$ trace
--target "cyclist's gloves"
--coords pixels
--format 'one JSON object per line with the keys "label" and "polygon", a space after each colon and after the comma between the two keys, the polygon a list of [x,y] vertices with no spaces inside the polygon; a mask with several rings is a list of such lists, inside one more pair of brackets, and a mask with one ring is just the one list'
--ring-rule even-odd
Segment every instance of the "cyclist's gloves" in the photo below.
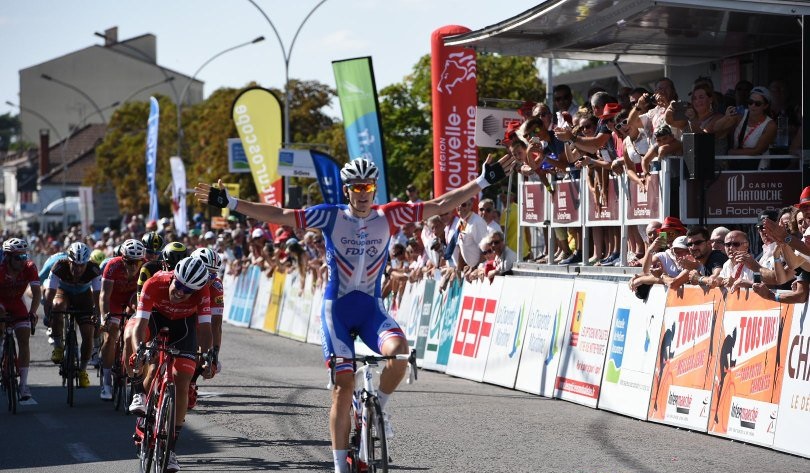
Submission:
{"label": "cyclist's gloves", "polygon": [[209,205],[218,208],[227,208],[231,210],[235,210],[237,205],[237,199],[229,195],[226,188],[220,189],[212,185],[209,191],[208,201]]}
{"label": "cyclist's gloves", "polygon": [[499,162],[484,163],[482,174],[476,179],[476,182],[482,190],[490,185],[494,184],[506,177],[506,174],[503,168]]}

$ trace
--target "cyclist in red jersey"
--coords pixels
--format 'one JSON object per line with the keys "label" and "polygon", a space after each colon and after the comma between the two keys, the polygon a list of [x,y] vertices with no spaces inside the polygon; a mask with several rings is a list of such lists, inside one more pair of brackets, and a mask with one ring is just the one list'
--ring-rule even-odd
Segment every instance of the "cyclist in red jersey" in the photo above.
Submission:
{"label": "cyclist in red jersey", "polygon": [[[196,353],[198,346],[207,351],[211,346],[211,321],[210,294],[208,288],[209,274],[204,262],[197,258],[187,257],[178,263],[174,271],[160,271],[144,283],[135,318],[137,322],[133,339],[135,346],[152,338],[164,327],[169,327],[169,344],[184,352],[175,358],[176,408],[176,431],[169,443],[170,454],[166,471],[174,472],[179,470],[175,452],[176,444],[187,410],[189,385],[196,367]],[[138,378],[140,374],[136,374],[133,387],[134,393],[130,411],[140,415],[145,415],[146,399],[143,390],[144,385],[148,386],[154,373],[150,368],[142,385]],[[208,379],[213,375],[209,369],[202,374]]]}
{"label": "cyclist in red jersey", "polygon": [[115,344],[118,337],[124,313],[131,313],[130,305],[136,292],[140,268],[146,257],[146,248],[140,240],[128,239],[122,244],[120,249],[122,256],[112,258],[105,267],[102,278],[102,286],[100,296],[100,311],[102,315],[103,341],[101,348],[103,380],[100,395],[101,400],[112,401],[112,366],[115,353]]}
{"label": "cyclist in red jersey", "polygon": [[[35,315],[39,305],[41,296],[41,288],[36,265],[28,259],[29,244],[22,239],[12,238],[3,242],[2,248],[4,253],[3,260],[0,264],[0,315],[13,317],[12,322],[18,345],[18,366],[20,377],[19,391],[21,400],[25,401],[31,399],[31,393],[27,382],[30,359],[29,339],[32,327],[35,327],[38,319]],[[26,308],[22,295],[30,284],[32,295],[32,300],[30,308]],[[5,323],[0,322],[0,334],[5,330]]]}
{"label": "cyclist in red jersey", "polygon": [[[219,372],[220,366],[218,360],[222,336],[222,325],[224,306],[224,290],[222,282],[218,276],[222,265],[221,259],[216,252],[206,247],[195,249],[191,256],[201,259],[205,263],[209,273],[209,288],[211,300],[211,310],[212,316],[211,327],[213,344],[212,349],[213,358],[210,361],[215,372]],[[191,381],[189,392],[189,409],[195,408],[197,397],[197,380],[203,371],[202,359],[200,362]]]}

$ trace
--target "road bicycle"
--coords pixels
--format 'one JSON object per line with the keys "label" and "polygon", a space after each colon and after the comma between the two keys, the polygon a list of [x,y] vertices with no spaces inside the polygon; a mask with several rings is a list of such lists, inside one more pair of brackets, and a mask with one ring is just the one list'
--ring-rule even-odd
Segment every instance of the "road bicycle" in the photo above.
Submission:
{"label": "road bicycle", "polygon": [[121,317],[121,323],[119,327],[118,336],[115,343],[115,352],[111,369],[112,381],[113,407],[117,412],[123,406],[124,414],[129,415],[129,405],[132,401],[132,386],[128,378],[126,368],[128,360],[125,359],[124,349],[125,345],[124,334],[124,328],[128,319],[128,314],[123,313],[121,314],[110,314],[110,317]]}
{"label": "road bicycle", "polygon": [[137,446],[141,473],[164,473],[169,457],[169,453],[173,447],[176,428],[176,388],[173,371],[175,358],[182,354],[196,355],[196,351],[185,351],[168,346],[169,328],[163,327],[153,341],[146,345],[141,343],[136,353],[137,359],[147,361],[157,358],[156,370],[147,392],[146,415],[136,422],[136,431],[133,437]]}
{"label": "road bicycle", "polygon": [[335,385],[335,369],[338,364],[352,362],[354,367],[355,379],[353,396],[350,414],[351,420],[351,428],[348,459],[352,472],[387,473],[391,459],[389,456],[382,409],[381,409],[374,380],[374,374],[380,361],[397,360],[407,360],[409,364],[407,383],[411,383],[417,379],[416,351],[412,350],[409,355],[380,356],[372,355],[351,358],[341,357],[331,354],[329,362],[331,387]]}
{"label": "road bicycle", "polygon": [[75,389],[77,388],[80,366],[80,352],[76,330],[76,317],[83,315],[93,315],[93,310],[88,310],[69,309],[65,310],[51,310],[51,318],[55,314],[60,314],[64,316],[64,352],[63,359],[60,365],[60,374],[62,377],[62,385],[67,387],[67,402],[70,407],[74,406]]}
{"label": "road bicycle", "polygon": [[0,323],[5,323],[3,343],[3,354],[0,369],[0,378],[2,389],[7,397],[8,409],[12,414],[16,414],[19,397],[19,387],[16,344],[13,325],[14,319],[8,316],[0,317]]}

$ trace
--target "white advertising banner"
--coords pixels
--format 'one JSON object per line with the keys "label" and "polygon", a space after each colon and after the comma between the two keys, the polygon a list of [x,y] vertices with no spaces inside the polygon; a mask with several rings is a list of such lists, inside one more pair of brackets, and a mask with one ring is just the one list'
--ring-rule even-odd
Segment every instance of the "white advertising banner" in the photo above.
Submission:
{"label": "white advertising banner", "polygon": [[323,287],[315,288],[312,298],[312,302],[310,307],[309,320],[307,335],[307,343],[318,345],[322,345],[322,328],[321,317],[323,298],[324,294]]}
{"label": "white advertising banner", "polygon": [[633,417],[646,420],[652,385],[666,299],[666,288],[662,285],[653,285],[646,301],[638,299],[625,283],[618,283],[617,293],[612,326],[608,343],[608,351],[602,381],[598,405],[599,409],[621,413]]}
{"label": "white advertising banner", "polygon": [[309,150],[299,149],[279,149],[278,171],[281,176],[290,177],[318,178],[311,154]]}
{"label": "white advertising banner", "polygon": [[302,296],[302,288],[301,275],[296,271],[287,274],[285,281],[284,293],[282,300],[278,334],[285,337],[301,341],[306,341],[310,313],[308,305]]}
{"label": "white advertising banner", "polygon": [[795,304],[789,335],[783,334],[787,338],[787,348],[781,360],[782,365],[782,388],[779,400],[779,417],[776,427],[773,448],[801,456],[810,458],[810,444],[807,440],[808,425],[810,427],[810,336],[804,329],[810,325],[807,312],[809,306],[805,304]]}
{"label": "white advertising banner", "polygon": [[446,370],[447,374],[480,382],[482,381],[493,333],[493,326],[504,278],[496,278],[491,284],[488,280],[475,282],[464,285],[457,321]]}
{"label": "white advertising banner", "polygon": [[82,231],[86,234],[92,234],[91,228],[95,218],[94,216],[93,187],[78,186],[79,198],[79,209]]}
{"label": "white advertising banner", "polygon": [[184,235],[188,233],[186,195],[186,191],[187,185],[185,169],[182,159],[176,156],[170,157],[170,165],[172,177],[172,204],[171,204],[174,220],[174,224],[175,230],[178,235]]}
{"label": "white advertising banner", "polygon": [[483,379],[485,382],[510,388],[514,388],[516,378],[519,365],[526,326],[527,310],[531,303],[531,296],[534,292],[535,286],[535,278],[507,277],[504,282],[492,329],[493,334]]}
{"label": "white advertising banner", "polygon": [[515,389],[547,397],[552,397],[559,365],[564,334],[568,318],[570,301],[574,283],[573,279],[545,278],[535,278],[535,288],[529,293],[533,295],[527,310],[526,328],[523,336],[522,351],[515,385]]}
{"label": "white advertising banner", "polygon": [[223,289],[224,303],[223,314],[225,314],[223,318],[224,321],[228,321],[227,314],[229,314],[231,309],[232,302],[233,302],[236,283],[236,277],[230,274],[226,274],[223,278]]}
{"label": "white advertising banner", "polygon": [[263,329],[264,325],[265,317],[270,300],[272,288],[272,277],[267,277],[265,273],[262,273],[259,278],[259,286],[255,302],[253,308],[253,313],[250,322],[250,328]]}
{"label": "white advertising banner", "polygon": [[598,400],[613,312],[617,289],[616,283],[591,280],[576,280],[571,298],[569,322],[564,336],[560,368],[555,384],[555,397],[595,408]]}
{"label": "white advertising banner", "polygon": [[409,347],[414,348],[416,344],[424,301],[426,281],[423,279],[415,283],[409,283],[406,292],[410,288],[409,295],[409,302],[407,307],[403,306],[398,313],[399,318],[398,321],[408,341]]}
{"label": "white advertising banner", "polygon": [[503,141],[507,127],[513,122],[522,123],[523,119],[516,110],[512,110],[484,107],[478,107],[476,115],[475,142],[476,146],[480,147],[495,148],[505,148]]}

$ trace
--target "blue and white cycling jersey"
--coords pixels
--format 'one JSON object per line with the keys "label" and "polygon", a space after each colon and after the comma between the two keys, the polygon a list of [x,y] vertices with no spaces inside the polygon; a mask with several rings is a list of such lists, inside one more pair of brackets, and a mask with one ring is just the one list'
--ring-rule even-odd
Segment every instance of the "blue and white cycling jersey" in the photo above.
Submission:
{"label": "blue and white cycling jersey", "polygon": [[45,262],[40,270],[39,275],[40,283],[44,285],[46,280],[50,275],[52,268],[56,262],[63,259],[67,259],[68,256],[66,252],[59,252],[50,256]]}
{"label": "blue and white cycling jersey", "polygon": [[393,202],[377,207],[373,207],[369,216],[363,218],[353,217],[347,205],[321,204],[295,213],[297,225],[302,228],[317,228],[322,230],[325,239],[328,276],[324,298],[333,300],[355,291],[359,291],[375,298],[381,297],[381,282],[388,256],[388,245],[391,235],[395,234],[403,224],[421,221],[424,207],[423,203],[410,204],[401,202]]}

